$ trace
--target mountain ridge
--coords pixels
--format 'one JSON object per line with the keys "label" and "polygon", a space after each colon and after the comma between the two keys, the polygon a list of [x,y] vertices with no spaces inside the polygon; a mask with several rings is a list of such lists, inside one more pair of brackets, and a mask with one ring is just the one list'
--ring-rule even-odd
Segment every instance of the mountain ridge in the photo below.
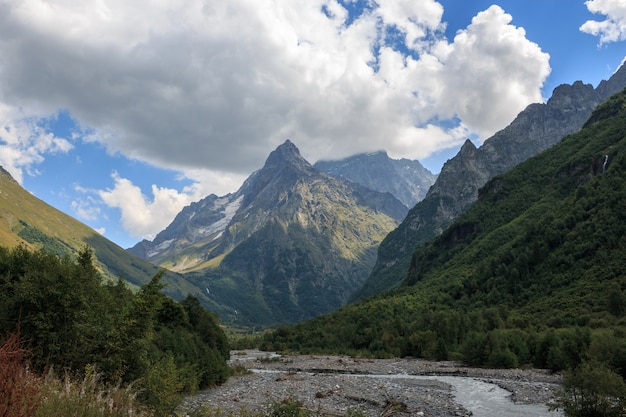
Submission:
{"label": "mountain ridge", "polygon": [[210,196],[182,210],[173,222],[151,242],[144,241],[130,249],[133,253],[147,255],[147,260],[184,274],[190,283],[204,290],[201,300],[228,321],[253,325],[300,321],[331,310],[343,304],[351,293],[362,284],[373,264],[378,243],[404,218],[408,209],[390,193],[381,193],[351,182],[336,179],[315,168],[301,156],[299,150],[289,139],[270,153],[263,167],[251,174],[237,191],[222,197]]}
{"label": "mountain ridge", "polygon": [[263,348],[271,350],[289,349],[305,353],[358,353],[384,357],[390,356],[461,360],[472,366],[504,367],[531,366],[557,371],[575,368],[586,360],[600,361],[626,378],[624,331],[626,312],[626,261],[623,255],[626,245],[626,89],[602,103],[579,131],[510,170],[491,179],[480,189],[479,198],[441,234],[413,252],[410,271],[401,287],[346,306],[332,313],[299,325],[280,329],[265,338]]}
{"label": "mountain ridge", "polygon": [[379,192],[389,192],[410,208],[423,198],[437,176],[422,166],[419,161],[406,159],[391,159],[385,150],[377,152],[362,153],[338,160],[320,160],[315,163],[314,167],[336,178],[347,179]]}
{"label": "mountain ridge", "polygon": [[566,136],[579,130],[590,116],[594,108],[611,95],[626,87],[626,65],[622,65],[608,81],[602,81],[595,90],[592,85],[577,81],[570,85],[564,84],[555,88],[551,97],[546,103],[533,103],[518,115],[511,124],[489,138],[479,148],[467,140],[456,155],[445,163],[435,182],[422,201],[412,208],[400,226],[388,235],[380,245],[376,264],[364,285],[351,299],[354,300],[380,293],[398,286],[408,270],[413,249],[439,235],[451,221],[468,208],[478,198],[478,189],[494,176],[510,169],[521,162],[553,145]]}
{"label": "mountain ridge", "polygon": [[[138,287],[148,283],[161,269],[129,253],[88,226],[44,202],[23,188],[4,168],[0,167],[0,244],[10,248],[22,245],[30,249],[37,250],[41,249],[60,257],[75,257],[84,247],[88,247],[93,251],[96,268],[107,281],[115,281],[121,278],[133,286]],[[164,271],[164,279],[168,284],[166,292],[176,298],[181,298],[194,289],[177,275],[168,271]]]}

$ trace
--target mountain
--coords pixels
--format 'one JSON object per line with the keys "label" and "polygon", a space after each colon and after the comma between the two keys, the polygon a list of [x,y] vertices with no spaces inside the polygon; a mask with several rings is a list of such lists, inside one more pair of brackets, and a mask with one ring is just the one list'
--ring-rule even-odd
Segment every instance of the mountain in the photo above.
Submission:
{"label": "mountain", "polygon": [[382,356],[411,356],[460,359],[472,365],[510,367],[527,364],[557,370],[577,366],[584,358],[608,362],[609,367],[626,377],[626,293],[626,154],[626,93],[626,89],[597,108],[580,131],[564,138],[561,142],[487,182],[479,192],[477,201],[436,238],[413,251],[410,272],[400,288],[344,307],[333,313],[290,328],[283,328],[267,337],[263,348],[332,352],[362,352]]}
{"label": "mountain", "polygon": [[488,139],[478,148],[468,139],[456,155],[445,163],[437,179],[422,201],[412,208],[400,226],[387,236],[381,244],[375,267],[362,288],[354,294],[353,299],[367,297],[395,287],[402,281],[408,269],[411,255],[416,247],[440,234],[457,216],[465,211],[478,198],[478,189],[496,175],[505,172],[521,162],[560,141],[564,136],[578,131],[589,117],[596,106],[610,96],[626,87],[626,66],[623,65],[608,81],[602,81],[597,88],[579,81],[571,85],[561,85],[554,90],[551,98],[544,104],[538,103],[532,104],[519,114],[511,124]]}
{"label": "mountain", "polygon": [[[7,171],[0,167],[0,245],[7,247],[22,245],[34,249],[43,249],[47,252],[60,256],[76,256],[80,250],[87,245],[93,250],[97,269],[107,280],[116,280],[121,277],[137,287],[147,283],[159,272],[159,268],[140,258],[129,253],[104,237],[91,228],[47,204],[24,189],[15,181]],[[177,298],[182,298],[192,288],[176,274],[165,273],[164,280],[168,285],[166,292]]]}
{"label": "mountain", "polygon": [[334,177],[350,180],[373,190],[384,192],[389,192],[409,208],[413,207],[417,202],[423,199],[430,186],[434,183],[436,176],[422,166],[419,161],[402,158],[397,160],[389,157],[385,151],[359,154],[339,160],[322,160],[315,163],[314,167]]}
{"label": "mountain", "polygon": [[263,167],[248,178],[237,192],[220,197],[212,195],[183,209],[171,224],[151,242],[143,240],[129,251],[161,266],[183,273],[188,281],[204,291],[202,301],[226,321],[253,325],[265,325],[296,322],[333,310],[345,303],[349,295],[362,284],[373,265],[379,243],[406,216],[407,208],[389,193],[380,193],[355,183],[338,180],[318,170],[303,158],[294,144],[288,140],[269,155]]}

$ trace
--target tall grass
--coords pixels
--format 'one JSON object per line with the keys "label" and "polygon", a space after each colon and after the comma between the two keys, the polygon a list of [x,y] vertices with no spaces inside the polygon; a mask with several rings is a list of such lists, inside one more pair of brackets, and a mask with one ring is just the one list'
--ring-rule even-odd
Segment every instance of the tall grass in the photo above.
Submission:
{"label": "tall grass", "polygon": [[0,347],[0,417],[153,417],[152,411],[140,404],[132,387],[111,386],[102,382],[99,374],[89,367],[85,370],[85,378],[78,380],[71,378],[69,374],[59,377],[51,371],[44,377],[33,374],[28,367],[30,352],[21,345],[19,331],[7,337]]}
{"label": "tall grass", "polygon": [[42,388],[43,399],[33,417],[64,417],[68,416],[79,417],[150,417],[154,414],[136,399],[136,393],[131,386],[107,385],[102,382],[99,374],[92,369],[88,368],[85,373],[85,377],[80,380],[73,379],[69,374],[59,378],[52,372],[48,373],[43,381]]}
{"label": "tall grass", "polygon": [[22,347],[20,340],[19,331],[8,337],[0,347],[0,417],[32,417],[42,400],[41,389],[42,383],[42,379],[30,372],[25,364],[30,357],[30,353]]}

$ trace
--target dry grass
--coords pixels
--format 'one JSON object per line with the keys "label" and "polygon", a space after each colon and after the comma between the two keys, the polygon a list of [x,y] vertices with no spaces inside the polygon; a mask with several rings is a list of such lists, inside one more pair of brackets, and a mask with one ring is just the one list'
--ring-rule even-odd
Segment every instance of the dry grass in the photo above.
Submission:
{"label": "dry grass", "polygon": [[87,369],[85,377],[81,380],[72,379],[68,374],[61,378],[50,372],[43,381],[42,392],[44,397],[34,416],[39,417],[63,417],[67,416],[80,417],[150,417],[154,414],[136,399],[136,392],[129,386],[123,387],[119,385],[113,386],[106,385],[100,380],[100,375],[92,369]]}
{"label": "dry grass", "polygon": [[20,339],[19,331],[9,336],[0,347],[0,417],[30,417],[35,415],[35,412],[42,400],[41,387],[42,389],[42,379],[29,371],[26,365],[30,355],[29,351],[23,348]]}
{"label": "dry grass", "polygon": [[150,410],[140,404],[132,387],[110,386],[103,383],[98,373],[92,368],[86,369],[83,380],[76,380],[67,375],[61,379],[51,371],[44,377],[38,376],[29,371],[28,364],[31,355],[27,349],[23,348],[18,331],[7,338],[0,346],[0,417],[151,417],[155,415]]}

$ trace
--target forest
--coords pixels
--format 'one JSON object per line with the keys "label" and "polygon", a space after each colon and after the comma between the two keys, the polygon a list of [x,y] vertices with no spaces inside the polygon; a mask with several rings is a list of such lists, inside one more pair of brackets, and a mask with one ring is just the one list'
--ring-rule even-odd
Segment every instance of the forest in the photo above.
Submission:
{"label": "forest", "polygon": [[264,337],[261,343],[265,349],[305,352],[332,352],[379,357],[405,356],[462,361],[472,366],[505,367],[533,366],[558,371],[604,369],[622,385],[626,372],[626,185],[626,92],[621,92],[598,107],[581,131],[563,139],[560,143],[488,182],[479,192],[478,201],[437,238],[416,248],[401,288],[345,307],[335,312],[295,326],[285,326]]}
{"label": "forest", "polygon": [[[94,398],[104,395],[113,404],[125,399],[125,403],[135,403],[136,414],[162,416],[171,414],[184,394],[224,382],[230,373],[225,361],[229,358],[229,346],[227,338],[214,315],[202,307],[197,299],[190,296],[177,303],[162,293],[163,286],[160,273],[137,291],[132,292],[121,278],[115,282],[105,282],[94,266],[92,250],[86,246],[74,260],[68,256],[60,257],[41,250],[33,251],[19,245],[12,249],[0,247],[0,337],[5,342],[0,349],[0,403],[4,409],[0,411],[1,416],[52,415],[68,415],[68,404],[77,402],[89,386],[98,385],[94,390]],[[61,401],[60,395],[75,385],[81,386],[80,393]],[[81,411],[80,415],[116,415],[103,413],[86,414]],[[23,404],[29,397],[33,404]],[[25,413],[29,406],[33,414]],[[59,387],[50,391],[50,385]]]}

